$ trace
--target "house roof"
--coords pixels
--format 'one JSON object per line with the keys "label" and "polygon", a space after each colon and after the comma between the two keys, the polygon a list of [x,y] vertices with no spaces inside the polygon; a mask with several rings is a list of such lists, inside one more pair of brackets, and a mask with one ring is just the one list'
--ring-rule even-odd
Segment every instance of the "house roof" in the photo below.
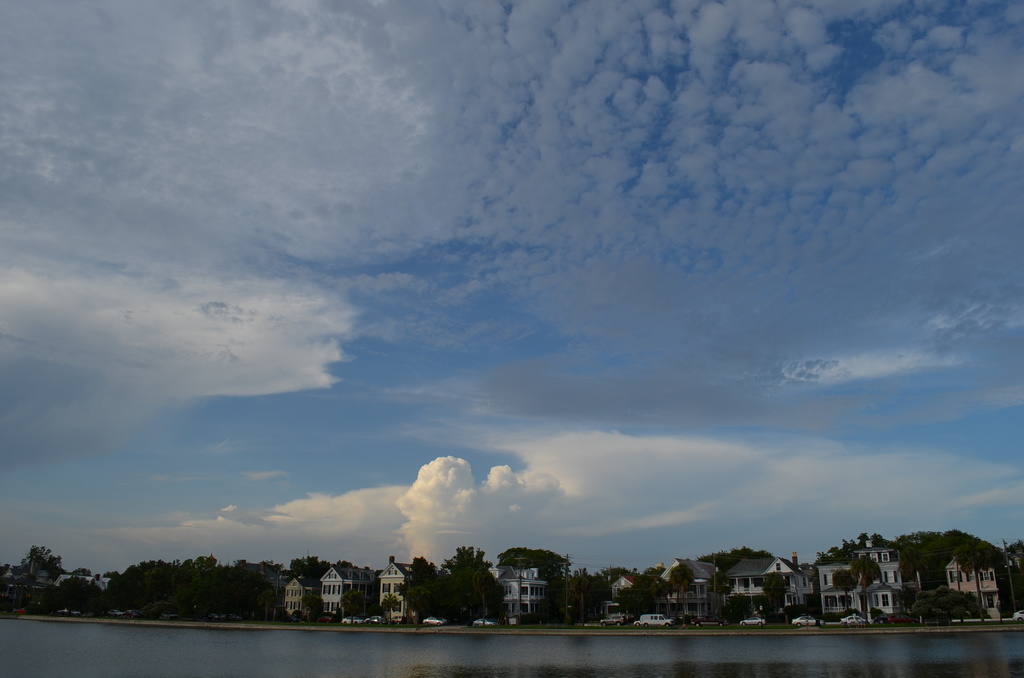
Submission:
{"label": "house roof", "polygon": [[692,572],[696,580],[710,580],[714,574],[716,568],[713,564],[695,560],[675,558],[673,562],[661,575],[662,579],[667,579],[670,575],[671,570],[680,564],[686,564]]}
{"label": "house roof", "polygon": [[793,572],[801,572],[800,568],[791,561],[780,557],[770,558],[743,559],[726,573],[728,577],[762,576],[772,570],[772,566],[777,562],[781,562]]}

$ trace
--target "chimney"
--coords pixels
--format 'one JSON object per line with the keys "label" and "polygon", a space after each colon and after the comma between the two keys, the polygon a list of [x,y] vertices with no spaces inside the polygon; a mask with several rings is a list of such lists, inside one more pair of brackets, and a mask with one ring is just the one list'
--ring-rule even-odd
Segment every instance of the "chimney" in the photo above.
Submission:
{"label": "chimney", "polygon": [[394,555],[390,555],[389,558],[389,563],[393,564],[395,561],[395,557]]}
{"label": "chimney", "polygon": [[792,554],[792,561],[794,565],[799,566],[798,554],[797,551],[793,551]]}

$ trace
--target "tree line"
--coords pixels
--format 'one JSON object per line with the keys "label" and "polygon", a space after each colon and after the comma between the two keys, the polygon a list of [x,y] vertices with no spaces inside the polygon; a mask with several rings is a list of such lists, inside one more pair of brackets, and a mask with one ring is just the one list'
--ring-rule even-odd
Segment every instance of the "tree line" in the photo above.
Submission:
{"label": "tree line", "polygon": [[[106,591],[100,588],[85,568],[70,572],[79,576],[41,590],[24,591],[3,602],[9,610],[16,604],[42,614],[71,609],[100,616],[110,609],[137,609],[150,618],[170,613],[190,617],[229,613],[248,619],[272,619],[285,613],[277,606],[284,587],[292,578],[318,579],[332,566],[353,567],[349,561],[332,562],[309,555],[291,560],[288,566],[271,562],[262,563],[263,574],[242,563],[222,564],[210,555],[182,561],[146,561],[130,566],[123,573],[110,572]],[[956,617],[979,614],[980,583],[975,596],[948,590],[945,566],[954,559],[963,571],[976,573],[997,567],[1001,599],[1011,601],[1014,591],[1024,591],[1021,560],[1009,569],[1005,550],[967,533],[954,530],[943,532],[917,532],[890,539],[866,532],[817,554],[816,564],[849,563],[834,574],[834,585],[851,596],[862,595],[860,609],[866,609],[867,588],[878,579],[878,563],[855,555],[869,544],[897,550],[904,584],[898,604],[917,615]],[[586,568],[573,569],[569,557],[543,549],[515,547],[498,554],[496,565],[538,569],[540,578],[548,583],[548,594],[539,611],[523,618],[520,623],[553,621],[582,623],[599,617],[604,602],[613,601],[612,584],[623,575],[632,577],[632,586],[620,590],[614,600],[622,614],[635,617],[654,610],[658,601],[682,601],[683,593],[694,584],[694,573],[684,564],[678,565],[664,578],[664,565],[641,570],[610,566],[590,573]],[[422,557],[412,559],[410,580],[396,592],[382,597],[350,591],[343,600],[341,613],[390,614],[402,597],[418,619],[432,614],[452,619],[503,615],[504,589],[489,571],[493,564],[478,547],[461,546],[438,566]],[[718,614],[734,621],[761,609],[791,616],[820,610],[820,600],[810,599],[805,606],[780,607],[786,592],[786,580],[770,573],[764,577],[761,596],[733,595],[725,572],[745,558],[774,558],[770,552],[744,546],[703,555],[693,559],[714,564],[716,569],[707,585]],[[53,579],[65,572],[61,558],[45,547],[33,546],[21,563],[47,571]],[[303,599],[303,614],[313,620],[322,611],[322,600],[316,592]],[[1024,543],[1020,540],[1006,546],[1010,553],[1024,554]],[[682,616],[681,609],[668,609],[668,613]],[[269,581],[264,572],[276,573]]]}

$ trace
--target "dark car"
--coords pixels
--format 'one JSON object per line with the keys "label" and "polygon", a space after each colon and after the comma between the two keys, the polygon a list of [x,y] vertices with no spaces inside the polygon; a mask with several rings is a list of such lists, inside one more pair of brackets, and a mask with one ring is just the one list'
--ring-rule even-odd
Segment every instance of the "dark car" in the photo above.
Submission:
{"label": "dark car", "polygon": [[141,619],[143,616],[140,610],[126,610],[121,616],[122,618],[126,618]]}
{"label": "dark car", "polygon": [[334,621],[333,615],[322,615],[315,620],[319,623],[330,623]]}
{"label": "dark car", "polygon": [[698,627],[703,626],[725,626],[728,622],[723,618],[712,615],[705,615],[692,618],[691,624]]}

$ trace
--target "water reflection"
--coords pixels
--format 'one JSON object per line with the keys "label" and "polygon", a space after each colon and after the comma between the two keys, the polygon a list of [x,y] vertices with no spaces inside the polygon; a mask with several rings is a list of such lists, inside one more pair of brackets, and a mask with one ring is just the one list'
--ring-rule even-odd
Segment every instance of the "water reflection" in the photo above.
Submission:
{"label": "water reflection", "polygon": [[82,677],[215,678],[366,678],[605,678],[612,676],[647,678],[1012,678],[1024,677],[1024,633],[831,636],[766,634],[762,636],[688,636],[683,633],[660,636],[517,636],[442,634],[400,634],[145,628],[127,625],[67,624],[23,620],[0,622],[4,675],[37,678],[73,675]]}

